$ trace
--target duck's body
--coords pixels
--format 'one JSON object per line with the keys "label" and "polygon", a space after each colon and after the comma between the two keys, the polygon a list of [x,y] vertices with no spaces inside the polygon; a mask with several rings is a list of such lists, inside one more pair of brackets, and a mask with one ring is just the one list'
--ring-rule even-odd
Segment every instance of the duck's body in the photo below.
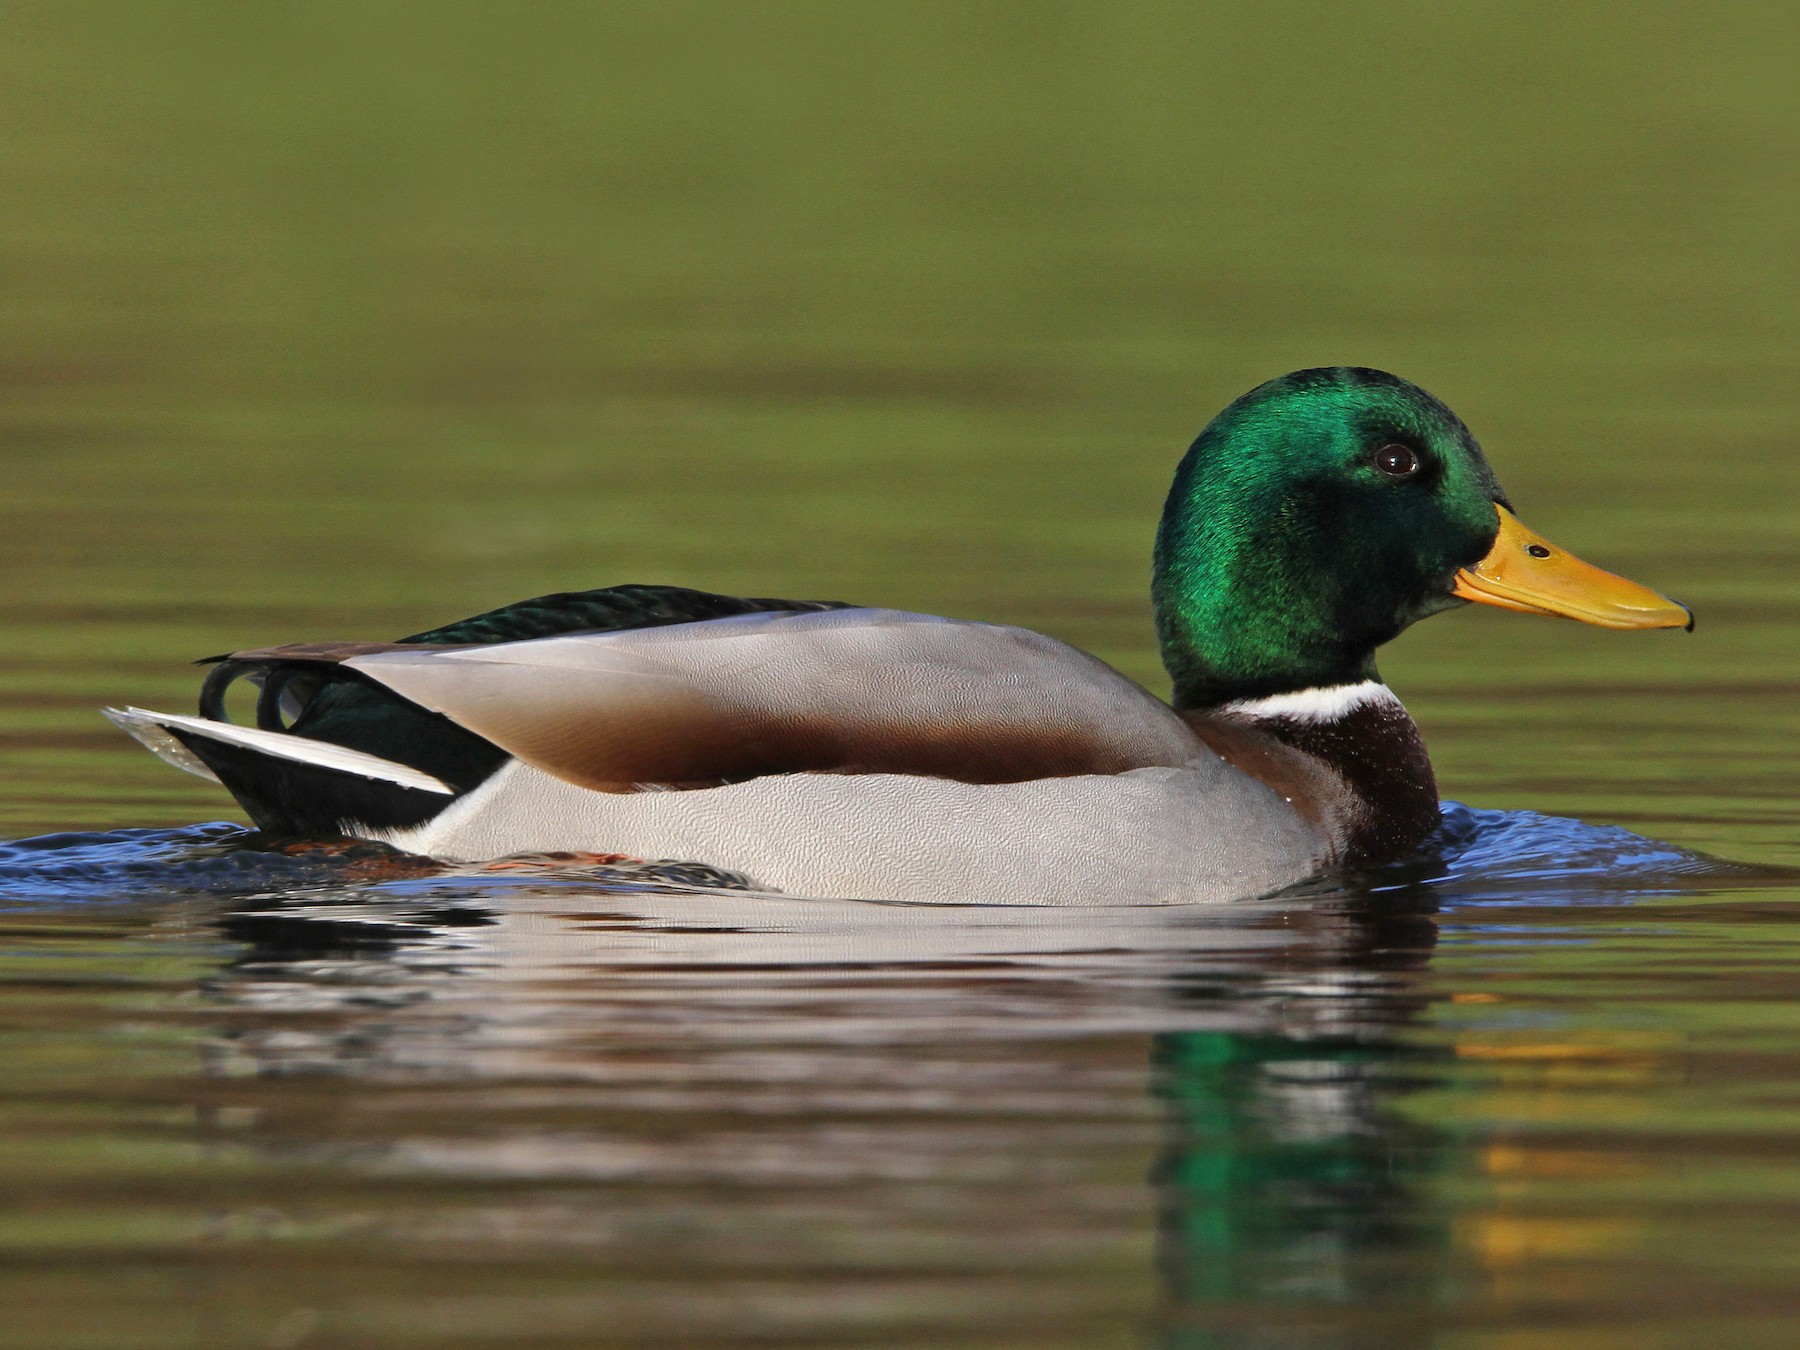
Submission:
{"label": "duck's body", "polygon": [[[1213,751],[1197,736],[1185,764],[984,784],[915,774],[779,774],[697,791],[600,795],[519,761],[505,767],[491,782],[421,826],[375,835],[410,852],[451,859],[588,849],[601,837],[618,850],[643,858],[732,859],[732,868],[775,890],[801,895],[1058,904],[1212,902],[1266,894],[1314,877],[1344,858],[1378,862],[1387,849],[1358,850],[1368,824],[1362,801],[1326,759],[1311,759],[1246,713],[1241,719],[1220,717],[1204,728],[1214,742],[1271,771],[1268,782]],[[1402,707],[1384,687],[1355,690],[1360,708],[1416,742]],[[1437,802],[1426,781],[1408,784],[1427,830],[1437,821]],[[1390,825],[1394,841],[1412,845],[1421,834]]]}
{"label": "duck's body", "polygon": [[[758,888],[805,896],[1043,904],[1205,902],[1271,893],[1320,872],[1331,855],[1324,832],[1270,798],[1255,782],[1222,766],[1151,769],[983,786],[918,775],[777,774],[692,793],[649,792],[603,798],[522,763],[514,763],[481,792],[426,825],[376,836],[412,852],[450,859],[587,850],[598,840],[639,859],[720,859]],[[1221,828],[1225,813],[1242,817],[1237,829]]]}
{"label": "duck's body", "polygon": [[[240,653],[229,660],[262,676],[266,699],[279,700],[284,680],[328,670],[344,681],[341,709],[315,712],[311,730],[339,731],[383,688],[425,712],[413,734],[425,742],[440,718],[504,752],[491,769],[428,756],[447,777],[374,777],[377,766],[343,761],[339,745],[310,736],[131,711],[118,716],[143,735],[164,734],[235,791],[261,826],[279,833],[348,833],[450,861],[568,850],[714,862],[785,893],[901,899],[935,896],[1031,902],[1220,900],[1266,893],[1314,875],[1338,859],[1377,860],[1409,845],[1436,820],[1436,794],[1416,729],[1387,688],[1372,681],[1182,714],[1087,653],[1028,630],[893,611],[834,605],[481,645],[353,644]],[[1408,801],[1366,811],[1357,770],[1372,763]],[[726,607],[728,598],[663,592],[664,606]]]}
{"label": "duck's body", "polygon": [[[1231,900],[1269,893],[1338,866],[1384,861],[1414,847],[1437,823],[1436,786],[1415,725],[1374,673],[1371,650],[1414,619],[1467,598],[1571,614],[1569,601],[1520,584],[1512,551],[1550,552],[1515,524],[1466,429],[1428,395],[1378,372],[1338,369],[1290,376],[1241,399],[1207,430],[1183,464],[1158,542],[1158,620],[1177,693],[1174,707],[1078,649],[1023,629],[825,602],[743,600],[669,587],[627,587],[543,597],[392,644],[320,644],[234,653],[207,683],[199,719],[128,710],[114,719],[171,761],[225,783],[263,829],[286,834],[348,833],[453,861],[562,850],[711,863],[787,893],[873,898],[1055,903]],[[1668,626],[1686,615],[1657,596],[1586,568],[1589,601],[1596,577],[1631,592],[1582,617],[1619,626]],[[241,674],[262,685],[256,729],[225,721],[222,690]],[[1290,441],[1259,465],[1242,462],[1245,426],[1267,438],[1271,402],[1302,414],[1273,427]],[[1349,577],[1282,554],[1329,545],[1356,558]]]}

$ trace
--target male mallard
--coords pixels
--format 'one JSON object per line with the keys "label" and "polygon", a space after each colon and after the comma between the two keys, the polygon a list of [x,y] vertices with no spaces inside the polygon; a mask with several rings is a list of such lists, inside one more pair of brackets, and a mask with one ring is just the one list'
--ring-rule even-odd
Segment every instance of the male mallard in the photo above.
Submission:
{"label": "male mallard", "polygon": [[[112,719],[169,762],[222,783],[263,830],[286,834],[344,833],[455,861],[570,849],[708,862],[785,892],[843,897],[1057,902],[1227,900],[1261,895],[1336,867],[1392,860],[1419,844],[1440,819],[1434,776],[1416,725],[1377,675],[1373,651],[1416,620],[1467,600],[1618,628],[1692,627],[1686,608],[1557,550],[1519,523],[1469,430],[1444,404],[1411,383],[1376,370],[1342,367],[1296,371],[1245,394],[1207,425],[1179,466],[1156,540],[1153,601],[1173,707],[1083,651],[1021,628],[826,602],[731,598],[673,587],[625,586],[539,597],[392,643],[322,643],[242,651],[221,659],[201,692],[199,718],[109,709]],[[222,708],[225,686],[245,674],[260,687],[255,728],[232,725]]]}

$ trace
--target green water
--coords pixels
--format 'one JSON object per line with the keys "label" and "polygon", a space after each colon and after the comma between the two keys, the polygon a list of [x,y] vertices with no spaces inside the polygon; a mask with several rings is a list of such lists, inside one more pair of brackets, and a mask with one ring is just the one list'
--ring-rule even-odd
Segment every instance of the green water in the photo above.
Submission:
{"label": "green water", "polygon": [[[199,656],[273,641],[394,636],[537,592],[636,580],[873,603],[1029,624],[1158,680],[1146,602],[1149,538],[1174,459],[1217,406],[1279,371],[1340,360],[1395,369],[1444,397],[1476,430],[1526,522],[1580,554],[1693,604],[1697,633],[1621,635],[1490,611],[1433,619],[1386,653],[1382,670],[1424,726],[1447,797],[1482,807],[1557,813],[1748,863],[1800,864],[1800,582],[1793,13],[1747,6],[1119,4],[66,4],[0,12],[0,836],[235,820],[216,788],[164,768],[97,719],[103,702],[186,710]],[[107,840],[10,856],[0,868],[0,1343],[27,1346],[577,1345],[1554,1347],[1789,1345],[1799,1339],[1800,887],[1607,853],[1609,836],[1529,830],[1449,883],[1209,915],[791,907],[551,886],[465,893],[261,878],[234,889]]]}

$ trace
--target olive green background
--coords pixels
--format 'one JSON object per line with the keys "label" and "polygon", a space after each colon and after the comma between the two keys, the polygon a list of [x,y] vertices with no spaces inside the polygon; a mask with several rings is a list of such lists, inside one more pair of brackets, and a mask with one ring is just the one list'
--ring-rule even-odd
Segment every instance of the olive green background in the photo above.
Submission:
{"label": "olive green background", "polygon": [[1619,635],[1502,614],[1458,613],[1404,637],[1384,670],[1425,722],[1450,796],[1627,819],[1702,846],[1780,852],[1740,816],[1778,809],[1771,755],[1793,738],[1796,278],[1792,14],[1736,6],[1133,4],[11,4],[0,17],[0,416],[6,829],[173,822],[224,813],[217,791],[173,777],[91,716],[101,701],[185,708],[197,655],[267,641],[392,635],[537,592],[644,579],[758,594],[834,597],[1034,624],[1159,681],[1144,601],[1150,536],[1172,464],[1200,424],[1233,395],[1286,368],[1343,361],[1392,368],[1445,397],[1478,432],[1526,520],[1572,549],[1694,603],[1697,635]]}

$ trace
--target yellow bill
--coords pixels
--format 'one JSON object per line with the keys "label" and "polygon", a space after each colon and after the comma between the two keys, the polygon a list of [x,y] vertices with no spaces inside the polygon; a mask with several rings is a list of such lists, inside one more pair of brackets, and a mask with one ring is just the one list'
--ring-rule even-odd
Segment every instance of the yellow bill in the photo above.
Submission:
{"label": "yellow bill", "polygon": [[1636,583],[1584,563],[1525,527],[1506,507],[1497,505],[1500,521],[1499,534],[1490,552],[1479,563],[1457,572],[1452,592],[1462,599],[1526,613],[1560,616],[1614,629],[1693,628],[1693,615],[1686,607]]}

